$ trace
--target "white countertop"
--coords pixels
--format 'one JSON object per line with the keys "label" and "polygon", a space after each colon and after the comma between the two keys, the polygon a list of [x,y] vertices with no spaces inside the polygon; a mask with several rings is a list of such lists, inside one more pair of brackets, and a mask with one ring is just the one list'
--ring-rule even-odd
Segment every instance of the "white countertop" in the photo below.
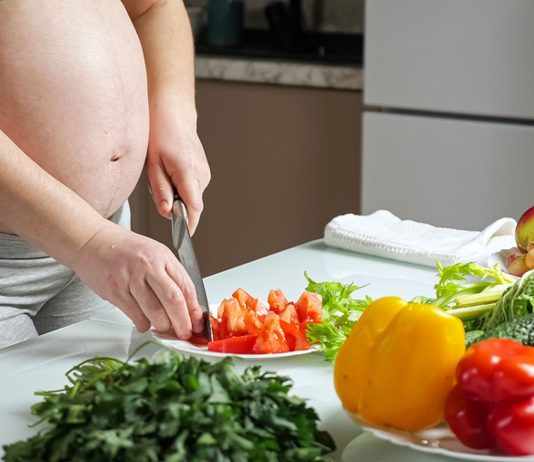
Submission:
{"label": "white countertop", "polygon": [[362,66],[354,65],[341,65],[284,61],[278,61],[262,59],[210,56],[196,56],[195,63],[196,78],[205,79],[296,86],[324,88],[330,89],[359,91],[363,89],[363,71]]}
{"label": "white countertop", "polygon": [[[29,413],[30,406],[39,400],[33,391],[61,388],[65,383],[64,373],[72,366],[83,360],[96,355],[110,355],[123,359],[150,335],[137,333],[128,319],[117,310],[42,336],[24,343],[0,351],[0,445],[29,437],[37,431],[27,427],[34,420]],[[367,294],[373,297],[385,295],[397,295],[409,298],[419,294],[430,295],[435,281],[435,270],[330,248],[319,241],[314,241],[206,278],[206,286],[210,301],[214,302],[230,295],[239,286],[257,296],[265,297],[271,288],[282,288],[289,298],[295,299],[305,288],[304,270],[315,280],[334,280],[353,281],[359,285],[370,282],[369,286],[361,290],[361,295]],[[367,434],[359,436],[360,430],[345,414],[334,391],[331,367],[319,352],[297,357],[262,361],[263,367],[290,376],[294,381],[293,393],[308,399],[320,416],[321,426],[332,434],[338,447],[333,459],[340,461],[383,462],[444,462],[452,459],[417,452],[381,441]],[[250,365],[249,361],[237,360],[236,365],[240,369]],[[151,345],[143,354],[150,355],[157,349]]]}

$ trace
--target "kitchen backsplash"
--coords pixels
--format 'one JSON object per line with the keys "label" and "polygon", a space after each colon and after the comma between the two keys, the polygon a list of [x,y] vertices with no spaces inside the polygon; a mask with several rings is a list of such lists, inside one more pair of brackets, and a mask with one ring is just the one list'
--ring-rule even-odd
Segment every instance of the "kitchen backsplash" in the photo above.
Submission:
{"label": "kitchen backsplash", "polygon": [[[302,0],[303,18],[304,29],[334,32],[355,33],[359,33],[363,32],[364,17],[364,0]],[[244,0],[245,10],[245,27],[250,28],[268,28],[264,12],[265,6],[274,0]],[[186,5],[197,6],[207,6],[207,0],[186,0]]]}

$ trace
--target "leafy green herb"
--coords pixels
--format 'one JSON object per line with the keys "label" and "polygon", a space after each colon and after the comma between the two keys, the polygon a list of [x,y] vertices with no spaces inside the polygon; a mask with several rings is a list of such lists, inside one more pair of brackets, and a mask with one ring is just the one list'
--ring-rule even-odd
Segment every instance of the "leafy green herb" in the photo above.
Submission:
{"label": "leafy green herb", "polygon": [[308,340],[312,343],[318,343],[326,358],[329,362],[334,362],[340,348],[351,331],[354,324],[364,310],[373,300],[367,296],[363,299],[356,299],[351,296],[353,292],[363,288],[354,284],[343,284],[340,282],[315,282],[305,273],[308,284],[306,290],[321,295],[323,302],[323,319],[321,324],[309,324],[307,328],[307,334]]}
{"label": "leafy green herb", "polygon": [[248,367],[241,376],[236,373],[230,358],[211,364],[193,357],[185,358],[174,352],[166,351],[153,362],[143,359],[131,364],[111,358],[94,358],[80,364],[67,373],[69,384],[61,390],[36,393],[45,399],[32,407],[32,413],[39,418],[38,424],[47,426],[39,434],[27,440],[4,446],[6,462],[34,462],[49,461],[91,462],[112,461],[145,462],[266,461],[320,461],[336,447],[329,433],[317,429],[318,416],[302,399],[287,395],[291,387],[290,379],[268,372],[262,372],[259,366]]}

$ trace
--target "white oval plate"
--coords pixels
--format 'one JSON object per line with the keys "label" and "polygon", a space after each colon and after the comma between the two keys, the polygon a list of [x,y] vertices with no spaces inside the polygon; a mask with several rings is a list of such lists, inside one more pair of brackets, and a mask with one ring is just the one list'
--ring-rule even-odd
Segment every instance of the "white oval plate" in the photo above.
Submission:
{"label": "white oval plate", "polygon": [[208,351],[206,347],[197,346],[186,341],[162,339],[153,333],[154,336],[158,341],[166,346],[182,352],[200,356],[221,358],[229,356],[250,360],[286,358],[308,354],[319,351],[315,346],[307,350],[301,350],[283,353],[261,354],[239,354],[223,353]]}
{"label": "white oval plate", "polygon": [[387,441],[400,446],[408,447],[415,450],[423,452],[442,455],[457,459],[490,462],[534,462],[534,456],[509,456],[494,452],[490,450],[477,450],[469,448],[463,445],[444,422],[432,428],[419,431],[405,431],[387,427],[374,426],[368,423],[362,423],[357,416],[351,415],[351,419],[360,424],[362,429],[372,434],[379,439]]}
{"label": "white oval plate", "polygon": [[[159,335],[156,331],[152,331],[152,335],[161,343],[166,346],[185,353],[208,357],[221,358],[229,356],[250,360],[286,358],[303,355],[319,351],[318,347],[314,346],[307,350],[301,350],[283,353],[261,354],[241,354],[223,353],[208,351],[207,346],[198,346],[186,341],[174,339],[169,339]],[[216,315],[219,305],[220,304],[210,304],[210,310],[212,314]]]}

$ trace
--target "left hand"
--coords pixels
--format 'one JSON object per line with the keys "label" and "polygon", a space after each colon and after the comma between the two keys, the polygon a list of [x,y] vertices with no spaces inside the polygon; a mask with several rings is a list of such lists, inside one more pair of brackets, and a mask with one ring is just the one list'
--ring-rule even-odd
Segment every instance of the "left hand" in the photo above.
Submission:
{"label": "left hand", "polygon": [[178,102],[171,103],[167,102],[151,111],[150,131],[147,161],[147,174],[154,202],[159,213],[166,218],[170,217],[174,197],[173,192],[173,184],[187,208],[189,228],[191,234],[195,233],[203,208],[203,193],[209,183],[211,176],[209,167],[204,150],[197,133],[196,124],[196,112],[182,110]]}

